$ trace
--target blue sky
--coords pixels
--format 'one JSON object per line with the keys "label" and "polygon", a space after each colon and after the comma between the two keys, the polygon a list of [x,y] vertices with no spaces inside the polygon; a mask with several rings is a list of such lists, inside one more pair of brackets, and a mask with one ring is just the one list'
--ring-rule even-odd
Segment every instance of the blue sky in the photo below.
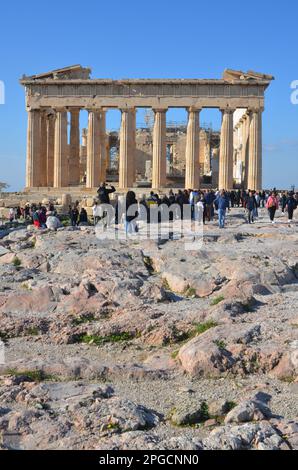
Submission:
{"label": "blue sky", "polygon": [[[24,103],[24,91],[17,81],[23,74],[30,75],[78,63],[92,68],[92,76],[102,78],[152,78],[220,78],[224,68],[260,71],[274,75],[276,79],[266,93],[266,108],[263,121],[264,171],[264,187],[289,187],[293,184],[298,185],[298,105],[291,104],[291,82],[298,79],[298,49],[297,32],[298,0],[286,0],[275,2],[251,0],[247,2],[236,1],[164,0],[143,2],[134,0],[95,1],[89,0],[82,2],[65,0],[46,2],[30,0],[24,2],[1,2],[0,53],[0,80],[5,83],[5,104],[0,106],[0,180],[10,184],[10,191],[24,188],[26,141],[26,113]],[[220,125],[220,112],[204,110],[201,118],[218,129]],[[107,125],[111,128],[119,124],[120,112],[109,112]],[[166,119],[179,120],[185,118],[185,111],[171,110]],[[140,114],[138,120],[143,121]]]}

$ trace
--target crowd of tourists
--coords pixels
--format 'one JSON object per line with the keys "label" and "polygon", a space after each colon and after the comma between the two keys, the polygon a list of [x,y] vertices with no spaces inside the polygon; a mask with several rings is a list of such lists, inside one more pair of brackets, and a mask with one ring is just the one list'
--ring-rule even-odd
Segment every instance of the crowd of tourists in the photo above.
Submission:
{"label": "crowd of tourists", "polygon": [[[298,205],[298,193],[291,192],[263,191],[259,192],[239,190],[228,191],[200,190],[179,190],[175,193],[171,188],[167,194],[160,195],[152,190],[148,196],[144,195],[138,201],[134,191],[128,191],[125,198],[123,215],[120,221],[119,204],[112,204],[115,208],[115,223],[119,224],[123,222],[127,233],[138,231],[137,220],[140,214],[144,215],[148,223],[152,222],[152,215],[157,208],[157,223],[162,220],[163,209],[170,208],[167,212],[168,220],[172,221],[178,219],[188,218],[190,213],[191,219],[203,224],[213,221],[216,213],[220,229],[225,227],[227,212],[234,208],[244,208],[246,220],[249,225],[257,220],[260,208],[267,208],[271,224],[275,222],[275,216],[278,209],[288,218],[288,223],[292,223],[294,212]],[[28,220],[38,228],[51,228],[56,229],[63,226],[53,203],[46,204],[27,204],[23,207],[10,208],[9,217],[11,222],[21,219]],[[110,195],[116,191],[115,187],[102,183],[98,189],[96,199],[92,208],[92,221],[96,226],[101,220],[106,227],[109,223],[106,207],[111,204]],[[90,221],[86,210],[78,201],[69,206],[67,217],[72,226],[90,225]]]}
{"label": "crowd of tourists", "polygon": [[[249,191],[239,190],[230,192],[223,190],[219,191],[207,190],[180,190],[175,194],[171,189],[167,195],[160,196],[152,190],[148,198],[144,194],[139,203],[146,209],[148,217],[148,222],[150,222],[150,210],[153,205],[160,206],[165,205],[169,207],[175,205],[180,208],[179,213],[182,220],[184,216],[185,208],[189,206],[191,211],[191,218],[196,220],[204,224],[213,221],[216,211],[218,218],[218,223],[220,228],[225,228],[226,213],[235,207],[245,209],[247,223],[251,225],[258,217],[260,208],[267,208],[271,223],[274,224],[276,211],[281,208],[283,214],[288,213],[288,223],[292,223],[294,212],[298,205],[298,193],[290,192],[285,192],[278,194],[276,190],[270,191]],[[136,196],[134,192],[128,191],[126,199],[126,209],[136,202]],[[130,215],[126,220],[131,231],[132,216]],[[175,212],[169,214],[170,220],[175,219]],[[136,212],[134,219],[135,221],[138,215]]]}

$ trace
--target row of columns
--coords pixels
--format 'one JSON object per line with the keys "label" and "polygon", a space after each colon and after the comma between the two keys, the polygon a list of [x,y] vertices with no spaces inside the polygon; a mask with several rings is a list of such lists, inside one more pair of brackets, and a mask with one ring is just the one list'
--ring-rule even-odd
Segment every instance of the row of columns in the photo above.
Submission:
{"label": "row of columns", "polygon": [[[59,188],[66,187],[70,185],[79,185],[80,175],[80,143],[79,108],[70,108],[70,142],[68,147],[67,128],[67,110],[63,108],[57,108],[51,111],[34,109],[28,112],[27,158],[26,181],[26,188],[45,186]],[[101,108],[89,109],[88,124],[86,181],[86,188],[96,188],[106,178],[106,110]],[[244,139],[249,141],[249,152],[244,157],[247,179],[247,187],[251,189],[262,189],[262,138],[261,109],[254,109],[247,114],[246,123],[243,127]],[[120,136],[119,175],[119,188],[123,189],[133,187],[135,172],[136,126],[136,112],[134,108],[122,109]],[[186,163],[185,188],[199,188],[200,184],[199,149],[200,109],[192,107],[188,109],[188,120],[186,142]],[[155,109],[155,117],[153,133],[152,188],[157,189],[166,186],[166,109]],[[219,189],[233,189],[233,109],[227,108],[222,111],[222,119],[219,166]]]}
{"label": "row of columns", "polygon": [[[262,189],[262,108],[248,110],[242,118],[242,156],[241,156],[244,169],[243,178],[243,186],[247,189],[258,190]],[[233,121],[234,109],[227,108],[222,111],[222,121],[220,145],[219,174],[219,182],[218,184],[220,189],[229,189],[233,188],[233,175],[234,135],[234,125]]]}

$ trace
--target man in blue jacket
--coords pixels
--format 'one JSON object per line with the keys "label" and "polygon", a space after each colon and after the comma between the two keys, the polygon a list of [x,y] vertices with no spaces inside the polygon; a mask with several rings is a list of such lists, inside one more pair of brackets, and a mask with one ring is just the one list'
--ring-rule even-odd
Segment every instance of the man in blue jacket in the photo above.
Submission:
{"label": "man in blue jacket", "polygon": [[229,207],[229,200],[227,195],[225,191],[221,190],[215,201],[215,204],[218,208],[218,212],[219,228],[224,228],[225,224],[226,211]]}

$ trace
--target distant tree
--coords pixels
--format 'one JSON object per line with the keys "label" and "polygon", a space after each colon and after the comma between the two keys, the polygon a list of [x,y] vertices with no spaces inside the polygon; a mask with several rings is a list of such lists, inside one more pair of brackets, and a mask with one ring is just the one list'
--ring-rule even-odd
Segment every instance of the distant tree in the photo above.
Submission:
{"label": "distant tree", "polygon": [[8,188],[10,186],[6,183],[2,182],[0,182],[0,193],[4,190]]}

